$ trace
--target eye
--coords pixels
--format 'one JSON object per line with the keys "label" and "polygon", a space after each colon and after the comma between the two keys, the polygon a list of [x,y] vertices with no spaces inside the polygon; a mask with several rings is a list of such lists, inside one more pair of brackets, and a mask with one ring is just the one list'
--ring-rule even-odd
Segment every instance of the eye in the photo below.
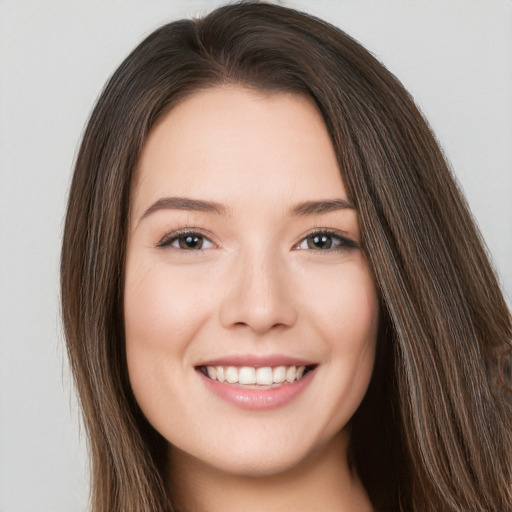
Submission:
{"label": "eye", "polygon": [[336,231],[326,230],[320,230],[312,233],[299,242],[295,248],[300,250],[305,249],[312,250],[325,251],[332,250],[330,251],[346,248],[357,248],[358,244],[344,236],[340,233]]}
{"label": "eye", "polygon": [[157,247],[171,247],[182,250],[193,251],[198,251],[211,248],[214,244],[210,240],[200,233],[188,231],[186,232],[174,232],[167,235],[157,244]]}

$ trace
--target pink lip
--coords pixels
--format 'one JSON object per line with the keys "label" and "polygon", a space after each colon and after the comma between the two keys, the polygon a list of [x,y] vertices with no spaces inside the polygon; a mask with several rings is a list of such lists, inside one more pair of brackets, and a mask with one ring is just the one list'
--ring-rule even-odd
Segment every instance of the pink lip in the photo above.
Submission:
{"label": "pink lip", "polygon": [[248,410],[257,410],[261,411],[270,410],[285,406],[291,402],[305,390],[313,379],[315,371],[310,371],[299,380],[290,383],[286,383],[277,387],[257,389],[244,387],[237,384],[222,383],[218,381],[210,379],[198,370],[197,373],[206,387],[217,396],[226,401],[240,408]]}
{"label": "pink lip", "polygon": [[202,362],[196,367],[203,366],[241,366],[264,367],[289,366],[309,366],[315,364],[311,361],[308,361],[300,358],[281,354],[236,354]]}

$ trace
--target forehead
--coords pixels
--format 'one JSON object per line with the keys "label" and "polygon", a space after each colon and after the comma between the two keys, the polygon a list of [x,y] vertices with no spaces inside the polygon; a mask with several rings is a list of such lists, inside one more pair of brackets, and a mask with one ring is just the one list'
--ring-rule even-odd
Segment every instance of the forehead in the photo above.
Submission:
{"label": "forehead", "polygon": [[332,197],[346,197],[335,152],[321,114],[312,100],[304,96],[280,93],[265,94],[236,86],[223,86],[195,93],[175,107],[160,120],[151,132],[142,151],[133,187],[132,205],[138,212],[146,204],[163,196],[197,197],[216,201],[236,207],[239,202],[246,203],[254,199],[267,202],[282,202],[287,198],[299,201]]}

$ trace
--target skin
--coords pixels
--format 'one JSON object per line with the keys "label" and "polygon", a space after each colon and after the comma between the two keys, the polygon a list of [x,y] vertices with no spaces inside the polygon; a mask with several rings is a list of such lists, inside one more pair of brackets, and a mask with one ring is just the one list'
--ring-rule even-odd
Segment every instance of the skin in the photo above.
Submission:
{"label": "skin", "polygon": [[[349,207],[322,213],[292,214],[293,208],[304,201],[348,200],[334,150],[322,118],[311,99],[288,94],[265,94],[238,87],[223,86],[193,94],[161,119],[152,131],[143,150],[133,185],[127,251],[124,306],[128,370],[133,392],[148,421],[168,441],[169,487],[181,510],[206,511],[296,510],[363,511],[372,509],[363,486],[347,466],[346,454],[350,419],[364,397],[373,369],[379,311],[377,295],[369,266],[358,244],[360,235],[356,211]],[[307,388],[290,402],[273,410],[245,410],[211,393],[196,368],[203,361],[238,354],[281,354],[305,359],[317,364]],[[214,201],[224,212],[190,210],[182,207],[150,207],[166,196]],[[185,237],[175,239],[175,231],[187,229],[203,236],[202,250],[181,248]],[[334,229],[337,235],[326,235],[333,247],[315,245],[312,234]]]}

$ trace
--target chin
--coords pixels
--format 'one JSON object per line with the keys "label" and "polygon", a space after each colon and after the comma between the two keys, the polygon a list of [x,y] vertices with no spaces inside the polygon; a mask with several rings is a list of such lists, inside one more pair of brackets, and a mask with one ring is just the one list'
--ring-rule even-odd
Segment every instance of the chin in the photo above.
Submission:
{"label": "chin", "polygon": [[310,439],[309,442],[305,442],[304,436],[298,436],[297,440],[281,438],[274,443],[269,440],[256,443],[250,442],[242,437],[232,441],[227,449],[220,450],[218,446],[208,457],[196,455],[202,463],[206,462],[211,467],[220,472],[234,476],[248,478],[264,478],[287,474],[304,468],[305,464],[312,463],[316,459],[316,455],[321,455],[328,452],[334,453],[340,450],[340,457],[344,456],[348,442],[348,429],[343,429],[338,434],[326,439]]}
{"label": "chin", "polygon": [[308,454],[288,454],[284,452],[278,452],[272,457],[263,456],[256,454],[244,454],[236,455],[231,453],[229,459],[218,459],[214,461],[212,465],[221,472],[239,477],[252,478],[265,478],[280,475],[292,471],[299,466],[308,458]]}

